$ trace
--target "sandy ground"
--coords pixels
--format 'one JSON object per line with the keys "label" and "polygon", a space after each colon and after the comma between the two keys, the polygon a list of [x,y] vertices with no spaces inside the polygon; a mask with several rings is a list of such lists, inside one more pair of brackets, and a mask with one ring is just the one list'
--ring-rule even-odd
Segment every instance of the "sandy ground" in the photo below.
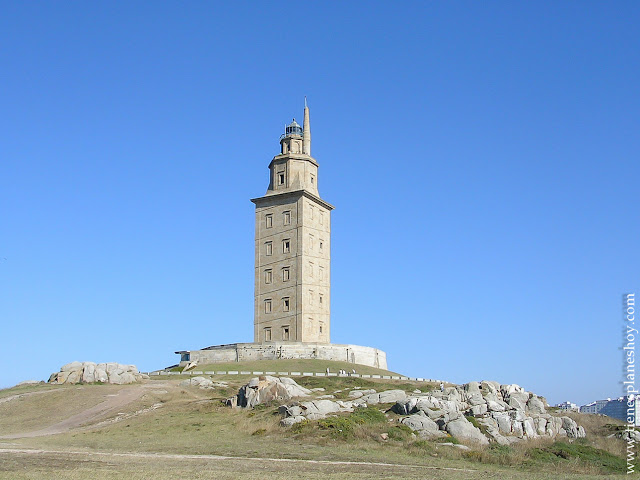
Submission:
{"label": "sandy ground", "polygon": [[[40,430],[4,435],[0,436],[0,439],[10,439],[36,437],[65,433],[69,431],[99,420],[129,404],[137,400],[145,394],[148,390],[161,388],[170,386],[167,384],[159,383],[144,385],[136,385],[124,388],[114,394],[105,394],[105,400],[99,404],[76,414],[60,422]],[[55,391],[55,389],[19,394],[4,398],[0,400],[2,403],[34,395],[44,394]]]}

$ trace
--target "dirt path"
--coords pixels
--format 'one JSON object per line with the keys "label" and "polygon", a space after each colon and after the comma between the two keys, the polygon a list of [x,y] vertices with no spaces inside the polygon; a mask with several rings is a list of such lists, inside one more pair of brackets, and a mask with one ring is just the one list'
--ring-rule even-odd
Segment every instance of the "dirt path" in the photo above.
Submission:
{"label": "dirt path", "polygon": [[[39,430],[28,432],[23,432],[7,435],[0,436],[0,439],[6,439],[27,438],[59,434],[68,432],[72,429],[77,428],[105,417],[107,415],[139,399],[148,390],[152,388],[166,387],[168,385],[164,384],[142,385],[136,385],[124,388],[113,394],[107,394],[105,400],[99,404],[76,414],[58,423]],[[54,389],[45,391],[20,394],[14,397],[26,396],[35,394],[51,392],[57,390]],[[13,397],[7,397],[6,402]]]}
{"label": "dirt path", "polygon": [[187,460],[198,460],[221,461],[229,460],[234,461],[238,460],[264,463],[271,462],[343,466],[394,467],[465,472],[477,472],[477,470],[451,467],[442,467],[419,465],[385,463],[381,462],[338,461],[320,460],[256,457],[227,456],[217,455],[199,455],[177,454],[145,453],[121,453],[94,451],[53,450],[37,449],[7,448],[0,448],[0,454],[37,455],[51,455],[80,456],[86,459],[93,456],[104,457],[138,458],[145,459]]}
{"label": "dirt path", "polygon": [[0,404],[14,400],[31,396],[49,393],[56,391],[58,390],[56,389],[49,389],[51,390],[46,390],[30,392],[23,393],[17,394],[2,398],[0,398]]}

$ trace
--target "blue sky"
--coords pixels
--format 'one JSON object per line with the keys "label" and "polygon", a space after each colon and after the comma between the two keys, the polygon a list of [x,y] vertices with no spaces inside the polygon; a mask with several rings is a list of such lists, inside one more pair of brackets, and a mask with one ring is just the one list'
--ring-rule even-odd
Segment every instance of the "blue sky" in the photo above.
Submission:
{"label": "blue sky", "polygon": [[71,360],[118,361],[151,371],[177,362],[174,351],[253,339],[253,198],[266,192],[269,160],[279,151],[278,139],[285,123],[302,116],[303,96],[308,96],[321,196],[338,208],[332,213],[332,342],[375,346],[387,351],[390,370],[458,382],[485,379],[518,384],[556,401],[584,402],[621,394],[622,293],[640,290],[637,247],[639,235],[638,161],[640,120],[639,6],[638,2],[324,2],[320,3],[124,2],[96,3],[3,2],[0,20],[0,250],[1,388],[29,378],[43,379]]}

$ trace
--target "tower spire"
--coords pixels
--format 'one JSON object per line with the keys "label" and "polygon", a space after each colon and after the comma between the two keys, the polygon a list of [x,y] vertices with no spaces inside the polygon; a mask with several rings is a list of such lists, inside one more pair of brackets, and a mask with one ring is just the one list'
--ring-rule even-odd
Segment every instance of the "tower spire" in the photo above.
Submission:
{"label": "tower spire", "polygon": [[309,113],[309,109],[307,105],[307,100],[305,95],[304,117],[303,126],[303,153],[310,156],[311,154],[311,137],[310,128]]}

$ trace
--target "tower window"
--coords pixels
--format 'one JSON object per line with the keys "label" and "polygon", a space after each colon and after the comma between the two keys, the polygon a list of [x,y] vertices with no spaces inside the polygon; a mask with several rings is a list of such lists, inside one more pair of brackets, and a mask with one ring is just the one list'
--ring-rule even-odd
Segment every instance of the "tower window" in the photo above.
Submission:
{"label": "tower window", "polygon": [[289,331],[289,326],[283,326],[282,335],[282,339],[285,340],[289,340],[290,336]]}
{"label": "tower window", "polygon": [[324,217],[324,215],[322,211],[319,214],[319,221],[320,225],[323,225]]}
{"label": "tower window", "polygon": [[291,224],[291,213],[290,211],[287,211],[283,212],[283,220],[284,225],[288,225]]}
{"label": "tower window", "polygon": [[323,303],[323,294],[319,294],[319,304],[322,305]]}
{"label": "tower window", "polygon": [[323,248],[323,241],[324,240],[320,239],[319,244],[319,248],[322,252]]}
{"label": "tower window", "polygon": [[264,273],[265,277],[265,284],[271,284],[272,282],[272,271],[271,269],[267,269]]}
{"label": "tower window", "polygon": [[310,277],[313,277],[313,274],[314,266],[312,262],[309,262],[309,273]]}
{"label": "tower window", "polygon": [[320,280],[323,280],[324,278],[324,269],[323,267],[319,267],[319,276]]}
{"label": "tower window", "polygon": [[277,181],[279,186],[281,186],[285,184],[285,173],[283,172],[279,172],[277,175]]}
{"label": "tower window", "polygon": [[283,277],[283,281],[285,282],[290,280],[290,267],[284,267],[282,270]]}
{"label": "tower window", "polygon": [[272,254],[273,248],[272,248],[273,246],[271,241],[265,243],[265,252],[266,256],[271,256]]}
{"label": "tower window", "polygon": [[323,327],[322,323],[320,323],[319,328],[319,333],[322,334],[323,332]]}
{"label": "tower window", "polygon": [[290,309],[290,301],[289,297],[284,297],[283,300],[283,311],[288,312]]}
{"label": "tower window", "polygon": [[312,305],[313,305],[314,294],[313,290],[309,290],[309,304]]}
{"label": "tower window", "polygon": [[270,341],[272,340],[272,336],[271,329],[272,328],[268,327],[264,329],[264,337],[265,341]]}
{"label": "tower window", "polygon": [[314,247],[314,237],[313,235],[309,235],[309,247],[312,251]]}
{"label": "tower window", "polygon": [[311,185],[315,185],[315,177],[312,173],[310,176]]}
{"label": "tower window", "polygon": [[315,209],[313,205],[311,205],[310,208],[310,219],[313,220],[314,218],[314,213]]}
{"label": "tower window", "polygon": [[265,311],[266,314],[271,313],[272,309],[272,300],[270,299],[265,299],[264,303]]}
{"label": "tower window", "polygon": [[289,253],[290,251],[290,239],[284,239],[282,245],[283,249],[283,253]]}
{"label": "tower window", "polygon": [[272,214],[269,214],[265,215],[265,224],[266,228],[272,228],[273,224],[273,216]]}

